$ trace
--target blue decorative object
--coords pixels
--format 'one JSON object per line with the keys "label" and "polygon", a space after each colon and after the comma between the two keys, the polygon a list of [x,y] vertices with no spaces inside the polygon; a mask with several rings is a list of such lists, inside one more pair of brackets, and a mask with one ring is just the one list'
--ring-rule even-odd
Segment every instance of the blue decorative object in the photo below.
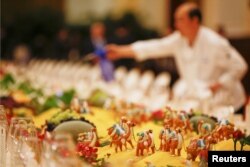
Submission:
{"label": "blue decorative object", "polygon": [[104,46],[97,45],[95,48],[96,48],[94,52],[95,55],[99,57],[99,64],[102,72],[102,76],[104,80],[108,82],[113,80],[114,78],[114,67],[112,62],[108,60],[106,56],[107,56],[107,53]]}

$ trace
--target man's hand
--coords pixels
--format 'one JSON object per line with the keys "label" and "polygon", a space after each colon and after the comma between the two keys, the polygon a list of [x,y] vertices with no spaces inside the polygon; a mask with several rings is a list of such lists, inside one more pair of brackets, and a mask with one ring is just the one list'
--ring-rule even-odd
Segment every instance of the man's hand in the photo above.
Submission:
{"label": "man's hand", "polygon": [[115,60],[119,58],[119,46],[114,44],[109,44],[111,45],[107,45],[106,49],[107,51],[107,55],[108,59],[113,60]]}
{"label": "man's hand", "polygon": [[130,45],[123,45],[119,46],[114,44],[111,44],[106,46],[107,54],[108,59],[113,60],[115,60],[121,58],[132,58],[136,55],[135,54]]}
{"label": "man's hand", "polygon": [[211,85],[210,86],[210,90],[214,93],[215,93],[223,86],[219,83],[215,83]]}

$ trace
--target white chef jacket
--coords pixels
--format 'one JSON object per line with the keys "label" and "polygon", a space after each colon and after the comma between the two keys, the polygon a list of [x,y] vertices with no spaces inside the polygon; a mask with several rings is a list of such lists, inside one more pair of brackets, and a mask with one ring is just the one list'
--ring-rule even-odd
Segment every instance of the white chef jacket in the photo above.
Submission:
{"label": "white chef jacket", "polygon": [[[213,97],[211,99],[213,105],[230,105],[234,106],[235,110],[239,109],[245,102],[245,93],[242,85],[240,81],[246,72],[247,70],[247,65],[245,61],[241,56],[229,43],[226,39],[206,27],[200,26],[197,36],[192,46],[189,45],[188,40],[177,31],[166,37],[159,39],[144,41],[139,41],[132,44],[132,48],[136,54],[136,59],[140,61],[150,58],[159,58],[173,55],[176,61],[180,77],[180,80],[176,82],[173,89],[174,97],[177,99],[186,98],[191,96],[201,98]],[[210,91],[209,86],[218,82],[224,86],[214,94]]]}

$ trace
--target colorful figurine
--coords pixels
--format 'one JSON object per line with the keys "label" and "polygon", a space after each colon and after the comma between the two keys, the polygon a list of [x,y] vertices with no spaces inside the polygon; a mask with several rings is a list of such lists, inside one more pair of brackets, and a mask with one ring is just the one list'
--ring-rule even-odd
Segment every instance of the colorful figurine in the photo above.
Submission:
{"label": "colorful figurine", "polygon": [[178,141],[177,134],[175,130],[172,130],[170,134],[170,152],[173,157],[175,154],[175,150],[176,150],[178,145]]}
{"label": "colorful figurine", "polygon": [[[209,150],[214,150],[214,144],[218,143],[217,142],[217,141],[213,136],[212,134],[208,134],[210,135],[202,136],[201,136],[197,139],[192,139],[190,142],[190,143],[186,149],[187,153],[188,154],[190,155],[192,160],[195,161],[196,158],[199,154],[200,156],[200,152],[202,149],[202,153],[201,154],[203,157],[204,158],[204,156],[207,156]],[[205,157],[206,161],[207,159],[207,157]]]}
{"label": "colorful figurine", "polygon": [[74,97],[71,101],[70,108],[78,113],[80,113],[81,105],[79,99],[76,97]]}
{"label": "colorful figurine", "polygon": [[71,101],[70,108],[78,113],[91,113],[91,111],[89,107],[88,102],[86,100],[82,100],[76,97],[74,97]]}
{"label": "colorful figurine", "polygon": [[126,117],[124,116],[122,116],[121,119],[120,123],[121,127],[122,128],[126,131],[124,132],[128,131],[128,127],[127,122],[128,121]]}
{"label": "colorful figurine", "polygon": [[193,131],[193,128],[190,122],[187,112],[183,111],[181,111],[179,115],[179,118],[183,121],[184,125],[183,129],[186,131],[183,131],[187,134],[188,131],[191,132]]}
{"label": "colorful figurine", "polygon": [[187,155],[190,155],[192,160],[192,161],[196,161],[195,160],[199,153],[198,146],[198,139],[191,139],[189,145],[186,147]]}
{"label": "colorful figurine", "polygon": [[151,148],[152,152],[152,154],[155,153],[155,146],[153,134],[153,129],[152,131],[151,129],[147,131],[148,139],[148,145],[149,143],[148,147],[147,152],[149,152],[149,148]]}
{"label": "colorful figurine", "polygon": [[119,147],[120,151],[122,151],[122,145],[121,136],[125,135],[125,130],[118,124],[114,124],[112,127],[108,128],[108,135],[109,135],[111,139],[110,148],[114,143],[115,147],[115,152],[117,152]]}
{"label": "colorful figurine", "polygon": [[132,142],[133,132],[133,127],[136,125],[132,122],[129,121],[127,122],[128,130],[124,136],[123,134],[123,138],[125,138],[125,142],[126,140],[125,145],[125,146],[127,150],[126,142],[128,142],[133,149],[134,147]]}
{"label": "colorful figurine", "polygon": [[152,130],[148,130],[148,131],[141,132],[136,135],[140,137],[139,138],[137,144],[136,152],[136,156],[143,156],[144,154],[144,149],[148,150],[147,151],[147,155],[149,152],[149,150],[150,148],[153,154],[155,151],[155,146],[153,136],[153,132]]}
{"label": "colorful figurine", "polygon": [[88,136],[90,140],[90,142],[89,146],[91,147],[98,146],[98,140],[96,128],[92,128],[91,132],[88,133]]}
{"label": "colorful figurine", "polygon": [[209,134],[212,130],[212,128],[211,124],[207,123],[206,123],[202,120],[201,119],[198,123],[198,133],[200,136],[204,136]]}
{"label": "colorful figurine", "polygon": [[178,143],[177,148],[177,155],[180,156],[181,154],[181,150],[183,146],[184,142],[184,139],[182,134],[181,133],[181,129],[177,129],[177,139]]}
{"label": "colorful figurine", "polygon": [[170,151],[170,135],[171,131],[169,127],[169,125],[164,125],[164,127],[161,131],[159,136],[160,140],[160,150],[163,151]]}
{"label": "colorful figurine", "polygon": [[146,147],[147,143],[145,140],[146,137],[145,136],[146,133],[145,132],[141,132],[136,135],[139,137],[137,143],[136,152],[136,156],[142,156],[145,154],[143,152]]}
{"label": "colorful figurine", "polygon": [[108,134],[111,138],[111,142],[110,145],[111,147],[113,143],[115,146],[115,150],[117,153],[118,149],[119,148],[121,152],[122,150],[123,145],[127,150],[127,142],[129,143],[132,148],[134,148],[132,141],[133,131],[133,127],[136,125],[133,122],[129,121],[124,117],[122,117],[120,123],[121,124],[116,124],[109,128],[108,130]]}
{"label": "colorful figurine", "polygon": [[81,105],[80,108],[80,113],[90,113],[91,112],[87,101],[85,100],[83,100]]}
{"label": "colorful figurine", "polygon": [[178,115],[177,112],[178,111],[171,110],[167,110],[166,114],[165,115],[164,123],[165,125],[169,125],[171,129],[172,128],[174,129],[179,128],[184,129],[184,131],[186,134],[189,130],[191,132],[193,129],[189,120],[187,113],[185,111],[181,111]]}
{"label": "colorful figurine", "polygon": [[113,104],[114,106],[113,101],[111,98],[107,98],[104,103],[103,108],[106,110],[112,110],[113,109],[114,111],[114,107]]}
{"label": "colorful figurine", "polygon": [[204,142],[205,141],[201,139],[197,141],[199,142],[197,143],[201,142],[199,146],[199,151],[200,149],[199,154],[200,159],[199,166],[200,167],[207,167],[208,165],[208,150]]}
{"label": "colorful figurine", "polygon": [[204,138],[206,142],[207,146],[205,147],[209,150],[215,150],[214,147],[215,144],[217,144],[217,140],[214,138],[212,134],[205,136]]}
{"label": "colorful figurine", "polygon": [[226,119],[222,119],[216,126],[213,132],[211,133],[215,133],[214,136],[218,141],[223,140],[227,140],[231,138],[232,138],[234,130],[234,125],[227,120]]}
{"label": "colorful figurine", "polygon": [[90,147],[95,147],[99,145],[97,144],[99,144],[97,135],[96,128],[92,128],[90,132],[86,132],[78,134],[78,139],[77,139],[79,143],[82,143]]}

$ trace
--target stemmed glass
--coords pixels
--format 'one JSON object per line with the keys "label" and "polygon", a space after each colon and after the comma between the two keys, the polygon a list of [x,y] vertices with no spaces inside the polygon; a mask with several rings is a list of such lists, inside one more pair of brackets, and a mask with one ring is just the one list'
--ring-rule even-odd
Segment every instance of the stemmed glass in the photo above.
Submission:
{"label": "stemmed glass", "polygon": [[32,123],[31,123],[27,125],[27,129],[26,133],[22,136],[22,140],[19,142],[18,151],[23,162],[26,167],[36,167],[40,166],[42,152],[41,141],[40,142],[37,135],[37,131],[35,125]]}
{"label": "stemmed glass", "polygon": [[15,129],[19,126],[17,126],[19,123],[24,124],[33,123],[33,122],[32,118],[28,117],[15,117],[11,119],[10,127],[9,128],[7,138],[7,151],[11,151],[11,147],[13,146],[13,144]]}
{"label": "stemmed glass", "polygon": [[19,156],[20,144],[22,141],[24,136],[27,135],[28,129],[28,124],[33,124],[33,122],[31,118],[17,117],[14,118],[12,118],[11,121],[10,127],[8,131],[7,140],[7,165],[12,167],[13,166],[17,166],[19,163],[21,167],[22,165],[20,164],[22,164]]}

